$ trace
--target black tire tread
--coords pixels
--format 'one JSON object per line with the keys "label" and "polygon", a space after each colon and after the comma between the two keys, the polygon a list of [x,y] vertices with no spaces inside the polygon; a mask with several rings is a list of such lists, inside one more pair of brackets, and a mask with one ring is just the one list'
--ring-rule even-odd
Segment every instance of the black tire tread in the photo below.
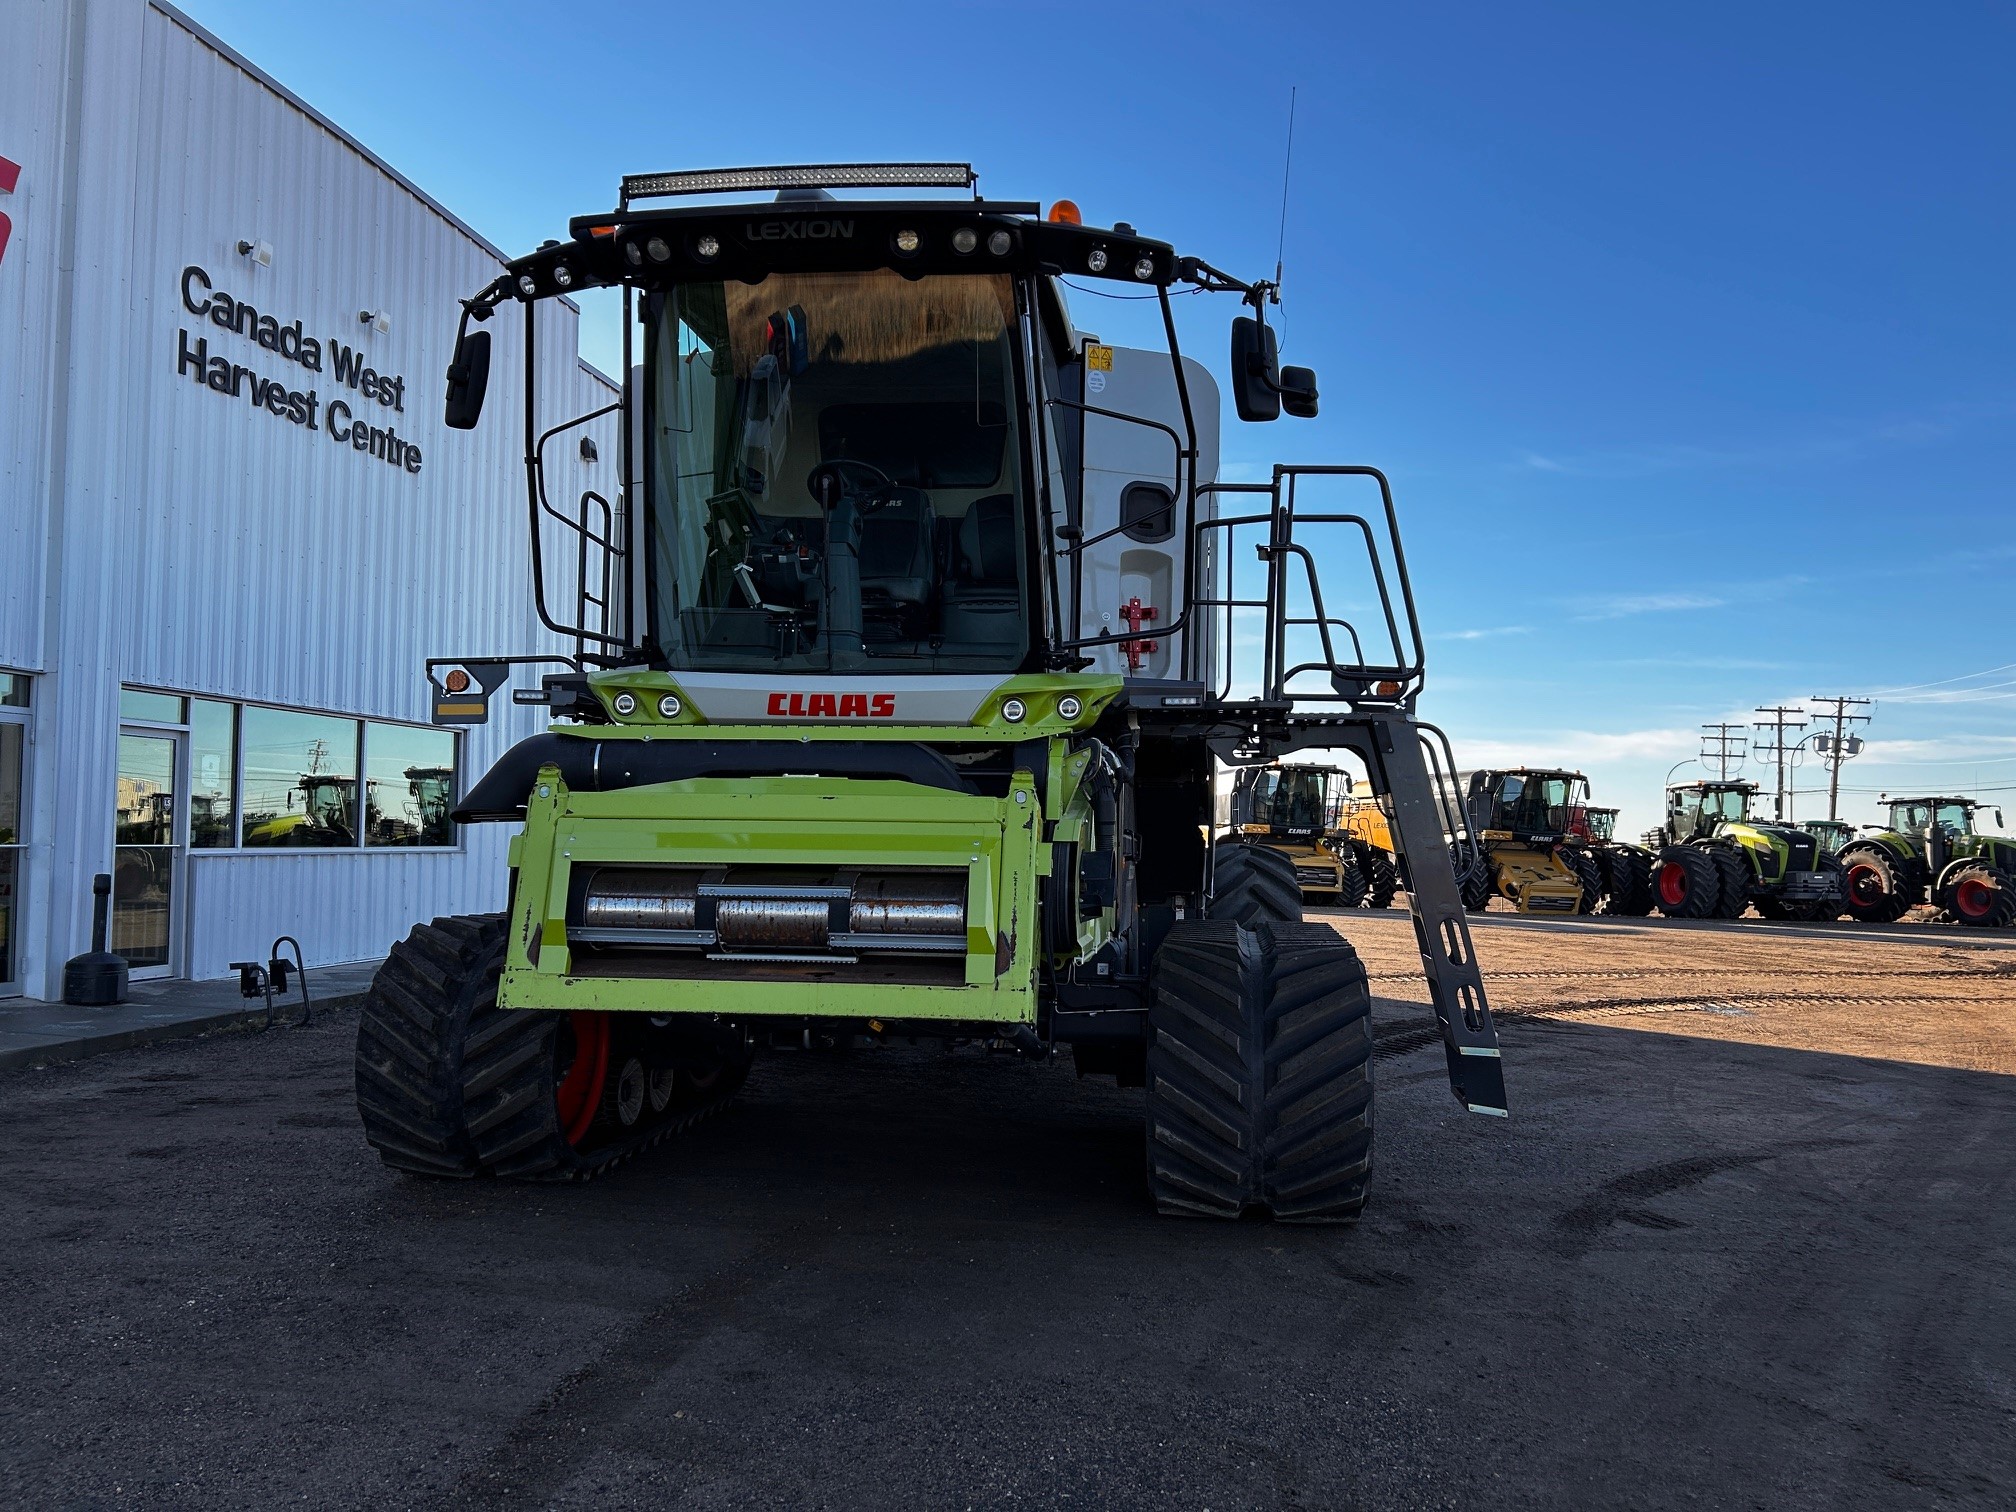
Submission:
{"label": "black tire tread", "polygon": [[1261,921],[1299,922],[1303,917],[1301,888],[1291,859],[1266,846],[1234,841],[1220,841],[1213,849],[1213,894],[1207,909],[1207,918],[1251,925]]}
{"label": "black tire tread", "polygon": [[1669,845],[1660,852],[1658,866],[1677,865],[1685,870],[1690,884],[1685,898],[1678,905],[1669,905],[1660,896],[1656,901],[1660,912],[1669,917],[1696,919],[1716,917],[1719,899],[1721,870],[1705,850],[1689,845]]}
{"label": "black tire tread", "polygon": [[1148,1057],[1148,1161],[1151,1192],[1164,1214],[1234,1218],[1250,1207],[1262,1207],[1284,1222],[1351,1222],[1363,1207],[1371,1167],[1372,1115],[1370,1000],[1365,971],[1350,945],[1325,926],[1263,923],[1250,929],[1225,920],[1180,925],[1157,956]]}
{"label": "black tire tread", "polygon": [[1740,919],[1749,907],[1751,886],[1755,875],[1749,861],[1741,851],[1732,845],[1716,844],[1703,847],[1711,856],[1718,871],[1720,885],[1718,890],[1715,917],[1729,920]]}
{"label": "black tire tread", "polygon": [[1377,910],[1391,907],[1399,890],[1399,877],[1396,863],[1388,853],[1368,842],[1354,841],[1351,846],[1360,871],[1366,880],[1367,892],[1362,906]]}
{"label": "black tire tread", "polygon": [[1643,851],[1627,846],[1618,845],[1605,848],[1600,854],[1604,867],[1607,891],[1602,911],[1609,915],[1623,917],[1644,917],[1652,911],[1654,903],[1651,881],[1652,858]]}
{"label": "black tire tread", "polygon": [[1836,856],[1846,872],[1867,864],[1886,880],[1884,895],[1873,904],[1858,905],[1844,892],[1843,912],[1860,923],[1886,924],[1897,921],[1911,908],[1925,901],[1926,882],[1915,862],[1905,860],[1874,841],[1846,845]]}
{"label": "black tire tread", "polygon": [[[2008,873],[1985,862],[1976,861],[1954,869],[1941,890],[1941,905],[1944,918],[1970,927],[1993,928],[2016,927],[2016,879]],[[1955,895],[1962,880],[1978,880],[1987,884],[1996,894],[1990,913],[1980,917],[1970,917],[1958,912]]]}
{"label": "black tire tread", "polygon": [[1574,846],[1563,846],[1556,853],[1560,859],[1576,876],[1581,889],[1577,912],[1591,916],[1597,912],[1605,891],[1605,879],[1597,858],[1593,853]]}

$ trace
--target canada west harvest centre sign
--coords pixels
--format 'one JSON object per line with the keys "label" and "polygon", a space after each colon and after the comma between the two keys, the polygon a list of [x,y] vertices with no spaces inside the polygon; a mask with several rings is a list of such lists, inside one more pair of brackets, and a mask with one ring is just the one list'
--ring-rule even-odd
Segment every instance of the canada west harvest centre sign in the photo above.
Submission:
{"label": "canada west harvest centre sign", "polygon": [[[362,352],[332,337],[327,343],[305,332],[301,319],[286,323],[215,287],[207,270],[192,264],[181,271],[179,286],[182,309],[210,330],[178,328],[177,373],[225,397],[240,400],[278,420],[325,434],[332,443],[417,476],[423,463],[421,447],[397,434],[390,417],[404,414],[406,379],[368,367]],[[211,336],[229,334],[243,339],[317,377],[305,387],[290,387],[289,377],[269,377],[233,359],[230,349],[212,350]],[[323,383],[339,391],[323,399]]]}

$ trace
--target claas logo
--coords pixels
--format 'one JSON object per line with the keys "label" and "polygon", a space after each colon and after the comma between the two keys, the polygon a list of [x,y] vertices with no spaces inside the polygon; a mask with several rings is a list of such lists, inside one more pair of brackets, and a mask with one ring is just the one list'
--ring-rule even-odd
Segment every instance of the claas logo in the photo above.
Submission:
{"label": "claas logo", "polygon": [[768,714],[774,717],[889,718],[895,715],[895,695],[888,693],[865,694],[861,693],[834,694],[830,693],[772,693],[768,701]]}

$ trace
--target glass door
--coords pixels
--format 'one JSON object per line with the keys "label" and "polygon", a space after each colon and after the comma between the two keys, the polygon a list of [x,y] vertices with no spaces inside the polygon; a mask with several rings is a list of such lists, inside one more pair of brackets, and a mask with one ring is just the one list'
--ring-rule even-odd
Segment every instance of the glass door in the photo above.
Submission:
{"label": "glass door", "polygon": [[124,733],[118,739],[115,848],[109,949],[127,959],[134,977],[172,975],[179,964],[179,890],[183,841],[181,736],[171,733]]}
{"label": "glass door", "polygon": [[[0,997],[20,994],[19,928],[22,876],[25,860],[22,830],[26,724],[6,715],[11,675],[0,672]],[[20,701],[25,705],[25,690]]]}

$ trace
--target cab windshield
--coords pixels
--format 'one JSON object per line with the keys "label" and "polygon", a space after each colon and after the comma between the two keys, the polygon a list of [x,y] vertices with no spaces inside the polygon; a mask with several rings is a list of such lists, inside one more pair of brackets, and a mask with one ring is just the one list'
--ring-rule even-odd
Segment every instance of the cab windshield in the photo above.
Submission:
{"label": "cab windshield", "polygon": [[1262,772],[1254,784],[1251,823],[1273,828],[1315,830],[1326,824],[1326,800],[1324,776],[1319,772],[1279,769]]}
{"label": "cab windshield", "polygon": [[1022,475],[1016,391],[1014,287],[1005,275],[908,278],[883,270],[848,274],[773,274],[758,282],[682,284],[647,309],[646,453],[652,635],[673,668],[733,671],[997,672],[1018,670],[1030,653],[1028,498]]}
{"label": "cab windshield", "polygon": [[1893,805],[1892,829],[1900,831],[1917,832],[1935,825],[1951,834],[1964,835],[1972,833],[1971,806],[1959,803],[1931,804],[1919,802]]}
{"label": "cab windshield", "polygon": [[1568,810],[1574,786],[1573,778],[1508,773],[1502,778],[1498,792],[1497,813],[1489,827],[1520,833],[1565,832],[1568,827]]}

